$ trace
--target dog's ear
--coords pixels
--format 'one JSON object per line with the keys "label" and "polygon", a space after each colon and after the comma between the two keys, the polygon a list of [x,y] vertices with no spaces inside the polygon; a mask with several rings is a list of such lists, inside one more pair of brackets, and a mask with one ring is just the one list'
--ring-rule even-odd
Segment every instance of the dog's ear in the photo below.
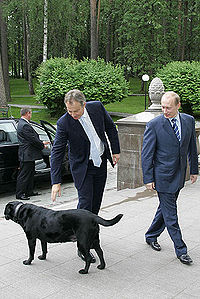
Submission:
{"label": "dog's ear", "polygon": [[8,220],[10,219],[13,220],[14,214],[14,206],[13,202],[9,202],[6,206],[4,211],[5,219]]}

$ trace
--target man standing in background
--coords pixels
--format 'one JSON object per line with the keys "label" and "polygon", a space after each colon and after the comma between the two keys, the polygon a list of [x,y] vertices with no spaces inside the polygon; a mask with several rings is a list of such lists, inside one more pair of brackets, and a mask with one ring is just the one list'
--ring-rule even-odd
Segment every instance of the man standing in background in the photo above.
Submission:
{"label": "man standing in background", "polygon": [[17,129],[17,135],[19,143],[19,149],[18,153],[20,164],[20,168],[17,179],[16,192],[16,199],[25,200],[30,200],[29,196],[35,196],[39,194],[33,191],[34,185],[35,161],[42,158],[42,151],[46,145],[50,143],[47,141],[42,142],[39,138],[39,136],[35,130],[34,130],[29,121],[30,121],[32,114],[32,110],[29,108],[21,108],[21,117],[18,124]]}

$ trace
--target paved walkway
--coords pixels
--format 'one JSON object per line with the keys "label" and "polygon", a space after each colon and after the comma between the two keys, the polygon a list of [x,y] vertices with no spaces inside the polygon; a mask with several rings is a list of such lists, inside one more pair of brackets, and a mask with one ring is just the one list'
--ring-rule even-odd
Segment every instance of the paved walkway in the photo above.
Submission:
{"label": "paved walkway", "polygon": [[[200,179],[192,186],[189,181],[180,194],[179,203],[179,219],[184,239],[188,246],[188,250],[195,263],[191,266],[183,265],[175,256],[173,245],[166,231],[158,238],[162,247],[162,252],[154,252],[144,241],[144,234],[151,221],[158,203],[156,194],[146,190],[142,187],[133,190],[127,189],[116,192],[116,170],[109,169],[108,181],[100,214],[103,217],[109,219],[120,213],[124,214],[122,220],[113,227],[101,227],[100,237],[107,265],[105,270],[98,270],[95,264],[92,264],[88,275],[81,275],[77,272],[83,265],[82,261],[76,256],[76,243],[49,244],[49,252],[46,261],[41,261],[36,258],[40,253],[40,245],[38,241],[35,259],[30,267],[23,265],[22,261],[27,257],[28,251],[26,238],[20,226],[12,221],[7,221],[2,217],[5,203],[14,199],[14,194],[10,194],[6,197],[1,195],[0,202],[0,298],[8,299],[12,298],[37,299],[47,298],[51,299],[64,298],[89,298],[94,299],[127,298],[200,298],[200,201],[199,197]],[[47,206],[57,209],[63,209],[76,208],[77,200],[77,195],[72,183],[68,184],[64,183],[62,196],[54,206],[50,203],[50,189],[48,185],[39,199],[33,198],[36,204]]]}
{"label": "paved walkway", "polygon": [[37,109],[47,109],[47,107],[46,106],[38,105],[29,105],[15,104],[8,104],[9,107],[16,107],[21,108],[25,107]]}

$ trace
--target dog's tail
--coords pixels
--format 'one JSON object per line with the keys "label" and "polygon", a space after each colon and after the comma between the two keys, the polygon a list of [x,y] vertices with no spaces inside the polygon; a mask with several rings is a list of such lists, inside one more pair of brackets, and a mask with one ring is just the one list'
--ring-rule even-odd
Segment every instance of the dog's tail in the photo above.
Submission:
{"label": "dog's tail", "polygon": [[103,217],[97,216],[97,217],[96,219],[98,224],[105,226],[110,226],[114,225],[119,222],[123,215],[124,214],[118,214],[117,216],[112,219],[108,220],[101,218]]}

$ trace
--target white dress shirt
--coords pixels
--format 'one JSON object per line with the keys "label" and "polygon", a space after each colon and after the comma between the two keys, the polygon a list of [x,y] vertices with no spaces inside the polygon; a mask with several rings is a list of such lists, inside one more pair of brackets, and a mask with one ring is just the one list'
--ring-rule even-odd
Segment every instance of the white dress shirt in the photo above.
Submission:
{"label": "white dress shirt", "polygon": [[[104,147],[103,143],[98,136],[94,127],[87,111],[85,107],[83,115],[80,117],[79,121],[81,124],[83,128],[89,139],[90,141],[89,135],[93,134],[92,135],[92,136],[94,140],[95,144],[100,156],[102,155],[104,151]],[[91,154],[89,158],[90,160],[91,158]],[[89,134],[88,131],[88,130],[90,130]],[[84,123],[86,123],[86,127],[85,125]]]}

